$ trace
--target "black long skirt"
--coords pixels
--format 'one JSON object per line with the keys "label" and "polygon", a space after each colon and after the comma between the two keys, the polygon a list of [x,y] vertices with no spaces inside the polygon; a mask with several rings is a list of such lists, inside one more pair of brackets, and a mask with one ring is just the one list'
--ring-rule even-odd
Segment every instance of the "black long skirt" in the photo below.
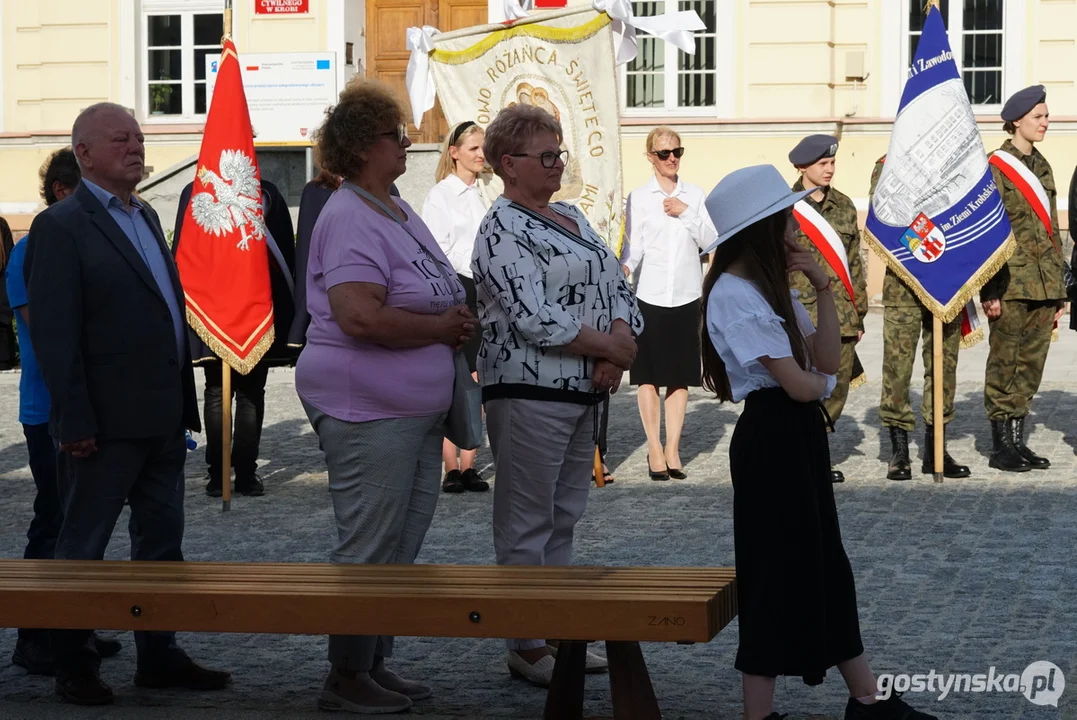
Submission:
{"label": "black long skirt", "polygon": [[739,647],[734,667],[743,673],[771,677],[800,675],[809,686],[821,683],[828,669],[863,653],[852,571],[842,543],[830,472],[830,460],[826,426],[821,404],[795,402],[780,387],[751,392],[731,439],[730,459],[734,496],[734,532],[739,615]]}
{"label": "black long skirt", "polygon": [[637,341],[637,355],[630,371],[630,386],[651,385],[657,387],[697,387],[701,385],[700,316],[700,301],[696,300],[684,305],[668,308],[637,301],[644,323],[644,328]]}

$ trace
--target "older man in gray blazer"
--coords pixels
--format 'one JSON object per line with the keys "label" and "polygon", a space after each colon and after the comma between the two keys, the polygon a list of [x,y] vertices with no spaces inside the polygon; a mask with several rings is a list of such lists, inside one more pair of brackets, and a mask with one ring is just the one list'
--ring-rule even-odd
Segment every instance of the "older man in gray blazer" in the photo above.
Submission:
{"label": "older man in gray blazer", "polygon": [[[183,293],[155,211],[132,194],[144,174],[144,139],[138,123],[120,106],[103,102],[83,110],[72,127],[72,145],[82,171],[82,182],[74,194],[40,214],[32,224],[24,270],[33,317],[30,326],[32,343],[51,398],[50,432],[61,450],[59,480],[64,517],[55,552],[56,559],[102,559],[126,499],[130,505],[131,556],[136,560],[182,561],[185,429],[199,429],[194,379],[186,341]],[[138,660],[134,681],[139,687],[206,689],[225,687],[231,674],[200,667],[176,645],[174,632],[136,632]],[[87,629],[52,632],[57,694],[70,703],[94,705],[112,702],[112,691],[99,677],[99,659]]]}

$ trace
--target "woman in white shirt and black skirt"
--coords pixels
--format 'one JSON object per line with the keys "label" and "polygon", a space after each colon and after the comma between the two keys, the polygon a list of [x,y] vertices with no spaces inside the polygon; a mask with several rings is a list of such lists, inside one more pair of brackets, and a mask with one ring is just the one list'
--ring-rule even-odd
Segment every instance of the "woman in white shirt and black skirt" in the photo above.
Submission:
{"label": "woman in white shirt and black skirt", "polygon": [[[466,121],[455,126],[447,137],[435,175],[437,183],[429,192],[422,209],[422,218],[446,255],[465,290],[467,306],[477,316],[476,292],[471,269],[472,253],[478,228],[488,209],[488,204],[479,187],[478,178],[486,166],[483,151],[484,131],[474,121]],[[446,437],[443,447],[443,461],[446,473],[442,485],[443,492],[486,491],[489,485],[474,466],[477,450],[459,450]],[[475,334],[463,349],[473,376],[477,379],[476,362],[482,332]]]}
{"label": "woman in white shirt and black skirt", "polygon": [[[740,642],[734,666],[743,673],[744,720],[780,720],[773,707],[776,676],[800,676],[809,685],[821,684],[828,669],[837,666],[851,693],[843,716],[847,720],[935,720],[933,716],[913,710],[894,693],[880,700],[875,678],[867,662],[861,641],[853,573],[842,542],[831,479],[826,416],[821,400],[833,390],[840,361],[840,333],[829,277],[795,239],[798,228],[790,208],[808,192],[793,193],[773,165],[740,169],[723,179],[707,198],[705,206],[719,232],[714,258],[703,286],[703,385],[722,401],[746,402],[730,443],[730,469],[734,490],[734,527]],[[818,293],[818,329],[791,290],[788,274],[802,271]]]}
{"label": "woman in white shirt and black skirt", "polygon": [[[652,480],[685,479],[679,446],[687,406],[688,388],[700,386],[699,318],[702,277],[700,252],[715,239],[715,231],[704,207],[703,189],[681,181],[678,174],[683,149],[679,135],[670,127],[656,127],[646,138],[646,154],[654,169],[653,178],[630,194],[627,202],[625,268],[629,276],[639,268],[636,296],[646,329],[638,340],[639,352],[630,372],[630,384],[638,387],[638,405],[648,444],[649,474]],[[663,447],[661,432],[663,404],[665,410],[665,443]],[[658,393],[663,386],[666,390],[664,404]]]}

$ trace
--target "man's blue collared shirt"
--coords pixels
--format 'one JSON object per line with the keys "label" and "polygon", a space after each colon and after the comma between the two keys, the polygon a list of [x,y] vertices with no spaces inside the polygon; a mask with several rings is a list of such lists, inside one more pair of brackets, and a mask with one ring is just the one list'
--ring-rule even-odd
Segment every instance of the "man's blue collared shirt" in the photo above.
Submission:
{"label": "man's blue collared shirt", "polygon": [[180,367],[182,366],[183,354],[186,350],[186,325],[180,299],[176,297],[168,270],[167,261],[143,211],[143,205],[139,199],[132,195],[130,199],[132,210],[129,212],[120,199],[115,195],[88,180],[84,177],[81,181],[94,195],[105,208],[130,241],[150,271],[168,306],[174,326],[174,334]]}
{"label": "man's blue collared shirt", "polygon": [[21,364],[21,372],[19,390],[19,422],[25,425],[39,425],[49,423],[50,399],[46,385],[39,369],[31,343],[29,328],[19,309],[28,304],[26,286],[23,275],[24,261],[29,238],[24,238],[14,245],[6,270],[6,287],[11,307],[15,310],[15,319],[19,345]]}

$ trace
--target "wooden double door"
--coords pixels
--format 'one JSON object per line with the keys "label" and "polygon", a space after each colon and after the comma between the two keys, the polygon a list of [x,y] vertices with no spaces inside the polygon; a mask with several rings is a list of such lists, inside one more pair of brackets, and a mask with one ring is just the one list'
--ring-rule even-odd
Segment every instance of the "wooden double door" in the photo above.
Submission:
{"label": "wooden double door", "polygon": [[[367,76],[385,82],[395,89],[406,106],[409,120],[411,115],[405,80],[410,55],[406,43],[406,32],[409,27],[433,26],[445,32],[488,23],[488,0],[367,0],[366,10],[367,52]],[[413,141],[419,143],[439,143],[449,131],[438,101],[433,109],[423,116],[421,129],[417,131],[409,121],[409,133]]]}

